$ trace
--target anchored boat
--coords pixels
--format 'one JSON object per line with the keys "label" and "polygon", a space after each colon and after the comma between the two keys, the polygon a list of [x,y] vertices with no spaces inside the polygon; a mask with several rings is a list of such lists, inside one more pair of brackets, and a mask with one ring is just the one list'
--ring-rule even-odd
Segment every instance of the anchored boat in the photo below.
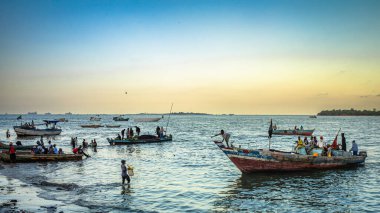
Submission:
{"label": "anchored boat", "polygon": [[130,119],[128,118],[124,118],[121,114],[120,116],[114,117],[113,118],[114,121],[127,121]]}
{"label": "anchored boat", "polygon": [[293,153],[295,152],[287,152],[271,149],[246,149],[226,147],[222,142],[214,141],[214,142],[229,158],[237,167],[243,173],[263,172],[274,171],[296,171],[305,170],[328,169],[357,166],[363,164],[368,154],[364,151],[360,151],[359,156],[350,155],[352,153],[340,151],[340,152],[335,151],[335,155],[330,157],[326,156],[321,156]]}
{"label": "anchored boat", "polygon": [[[29,150],[33,148],[35,146],[33,145],[13,145],[16,150]],[[9,149],[9,145],[5,143],[1,142],[0,143],[0,149],[8,150]]]}
{"label": "anchored boat", "polygon": [[156,122],[160,120],[162,118],[135,118],[134,121],[137,122]]}
{"label": "anchored boat", "polygon": [[159,143],[163,142],[172,141],[172,135],[165,135],[164,137],[160,138],[154,135],[140,135],[142,136],[135,137],[131,139],[115,139],[107,138],[107,139],[111,146],[112,145],[125,145],[134,144],[153,143]]}
{"label": "anchored boat", "polygon": [[118,128],[122,125],[106,125],[106,128]]}
{"label": "anchored boat", "polygon": [[[19,136],[46,136],[59,135],[62,131],[61,129],[56,126],[56,124],[60,121],[56,120],[51,120],[53,121],[48,120],[44,120],[44,124],[38,124],[34,125],[34,123],[30,124],[25,123],[20,125],[21,126],[14,126],[14,129],[18,137]],[[46,125],[46,128],[44,129],[37,129],[39,128],[35,127],[41,125]]]}
{"label": "anchored boat", "polygon": [[103,127],[103,125],[93,124],[89,124],[91,125],[79,125],[83,128],[98,128]]}

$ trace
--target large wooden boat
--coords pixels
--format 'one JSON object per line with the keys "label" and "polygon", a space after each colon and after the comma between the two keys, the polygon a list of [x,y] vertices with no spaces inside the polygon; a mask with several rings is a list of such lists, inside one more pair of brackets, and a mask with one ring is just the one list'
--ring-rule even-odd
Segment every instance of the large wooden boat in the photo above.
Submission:
{"label": "large wooden boat", "polygon": [[[36,162],[57,161],[73,161],[82,160],[83,155],[81,154],[32,154],[28,152],[17,152],[16,150],[16,162]],[[7,162],[11,162],[9,153],[7,152],[2,152],[0,155],[2,161]]]}
{"label": "large wooden boat", "polygon": [[295,129],[293,130],[273,130],[273,135],[294,135],[307,136],[311,136],[313,134],[314,130],[315,129],[311,130],[305,130]]}
{"label": "large wooden boat", "polygon": [[328,169],[357,166],[363,164],[368,154],[364,151],[360,151],[359,156],[354,156],[350,153],[341,151],[337,156],[316,156],[304,154],[299,154],[292,152],[286,152],[270,149],[271,150],[261,149],[246,149],[226,147],[222,142],[214,141],[215,144],[224,152],[240,171],[244,173],[286,171],[314,170],[319,169]]}
{"label": "large wooden boat", "polygon": [[133,139],[122,139],[124,140],[118,139],[113,139],[107,138],[107,139],[111,146],[112,145],[126,145],[135,144],[154,143],[159,143],[163,142],[172,141],[172,135],[167,135],[162,138],[160,138],[154,135],[142,135],[138,137],[134,137]]}
{"label": "large wooden boat", "polygon": [[[17,152],[17,150],[28,150],[32,149],[34,145],[13,145]],[[7,150],[9,149],[9,145],[3,142],[0,142],[0,149]]]}
{"label": "large wooden boat", "polygon": [[[22,124],[19,126],[14,126],[14,131],[16,132],[17,136],[48,136],[59,135],[62,131],[60,128],[56,127],[56,124],[60,121],[56,120],[51,121],[47,120],[44,120],[45,123],[43,124],[36,124],[38,125],[30,124],[25,124],[27,123]],[[40,125],[46,125],[47,128],[43,129],[40,129],[36,127]]]}
{"label": "large wooden boat", "polygon": [[162,118],[136,118],[135,117],[134,122],[156,122],[160,120]]}

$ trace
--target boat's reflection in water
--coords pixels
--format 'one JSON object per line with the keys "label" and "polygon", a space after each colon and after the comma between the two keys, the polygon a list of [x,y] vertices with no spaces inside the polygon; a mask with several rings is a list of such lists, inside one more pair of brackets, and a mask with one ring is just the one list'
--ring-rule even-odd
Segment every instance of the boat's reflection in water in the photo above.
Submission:
{"label": "boat's reflection in water", "polygon": [[227,187],[228,189],[221,193],[221,199],[214,203],[214,210],[219,211],[279,211],[283,212],[294,211],[303,211],[307,212],[312,211],[341,211],[345,212],[350,210],[351,201],[353,196],[357,196],[360,192],[352,189],[360,179],[358,175],[363,168],[353,168],[349,169],[331,170],[319,171],[291,172],[247,174],[243,174]]}

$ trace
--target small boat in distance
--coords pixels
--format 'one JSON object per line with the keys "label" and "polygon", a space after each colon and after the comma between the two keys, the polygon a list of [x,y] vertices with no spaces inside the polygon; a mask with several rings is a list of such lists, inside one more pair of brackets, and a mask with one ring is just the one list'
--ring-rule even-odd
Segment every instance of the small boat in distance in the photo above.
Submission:
{"label": "small boat in distance", "polygon": [[108,128],[118,128],[122,125],[105,125],[107,129]]}
{"label": "small boat in distance", "polygon": [[90,116],[90,121],[100,121],[101,119],[98,114],[97,116],[93,117],[95,116],[91,117]]}
{"label": "small boat in distance", "polygon": [[162,118],[136,118],[135,117],[134,122],[157,122]]}
{"label": "small boat in distance", "polygon": [[103,125],[95,124],[91,124],[89,125],[79,125],[83,128],[98,128],[103,127]]}
{"label": "small boat in distance", "polygon": [[26,114],[31,115],[37,115],[37,112],[29,112]]}
{"label": "small boat in distance", "polygon": [[114,121],[127,121],[130,119],[128,118],[124,118],[121,114],[120,116],[114,117],[113,118]]}
{"label": "small boat in distance", "polygon": [[120,139],[114,138],[116,139],[107,138],[108,142],[111,144],[109,145],[126,145],[135,144],[154,143],[159,143],[163,142],[172,141],[172,135],[165,135],[164,137],[160,138],[155,135],[140,135],[142,136],[135,137],[131,139]]}
{"label": "small boat in distance", "polygon": [[[60,121],[56,120],[44,120],[44,124],[37,124],[35,125],[32,120],[32,123],[26,123],[22,124],[22,122],[20,126],[14,126],[14,131],[16,132],[17,136],[48,136],[59,135],[62,131],[61,129],[56,126],[56,124]],[[46,125],[46,128],[44,129],[39,129],[35,127],[40,125]]]}
{"label": "small boat in distance", "polygon": [[65,118],[60,118],[56,120],[59,120],[57,121],[63,122],[67,122],[69,121]]}
{"label": "small boat in distance", "polygon": [[315,129],[310,130],[306,130],[296,129],[292,130],[288,129],[290,130],[273,130],[273,135],[292,135],[307,136],[311,136],[313,133]]}
{"label": "small boat in distance", "polygon": [[214,142],[228,157],[242,173],[266,172],[289,171],[315,170],[322,169],[328,169],[350,167],[358,166],[364,164],[367,154],[365,151],[361,151],[358,156],[351,155],[351,153],[342,151],[341,153],[331,157],[325,156],[302,154],[291,152],[287,152],[271,149],[245,149],[232,147],[226,147],[222,142],[214,141]]}
{"label": "small boat in distance", "polygon": [[316,115],[313,115],[309,116],[309,118],[317,118],[317,116]]}

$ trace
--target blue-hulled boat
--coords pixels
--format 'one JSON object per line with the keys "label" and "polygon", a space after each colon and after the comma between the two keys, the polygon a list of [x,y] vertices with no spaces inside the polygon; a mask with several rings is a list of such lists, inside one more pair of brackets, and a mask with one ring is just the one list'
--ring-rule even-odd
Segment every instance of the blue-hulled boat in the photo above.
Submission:
{"label": "blue-hulled boat", "polygon": [[160,138],[154,135],[140,135],[142,136],[135,137],[131,139],[121,139],[113,138],[115,139],[107,138],[107,139],[111,146],[112,145],[126,145],[135,144],[154,143],[159,143],[163,142],[172,141],[172,135],[165,135],[164,137]]}

